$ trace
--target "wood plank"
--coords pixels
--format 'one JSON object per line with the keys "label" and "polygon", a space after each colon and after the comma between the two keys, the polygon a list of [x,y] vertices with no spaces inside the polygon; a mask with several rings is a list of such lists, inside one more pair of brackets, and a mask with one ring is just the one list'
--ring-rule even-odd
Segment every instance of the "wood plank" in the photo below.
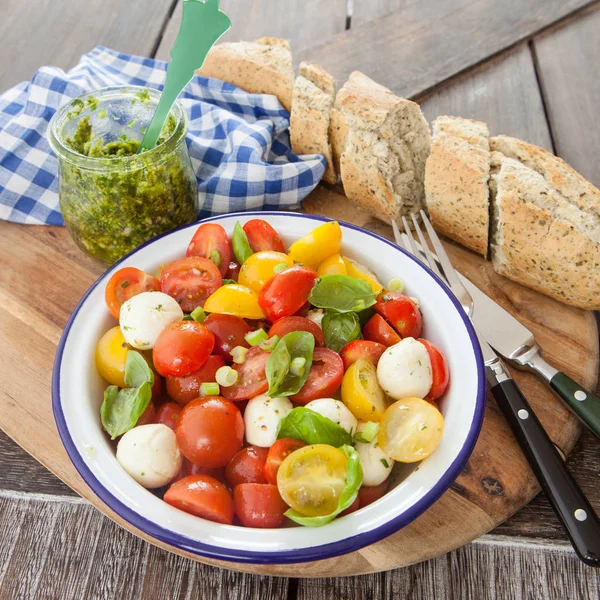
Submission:
{"label": "wood plank", "polygon": [[598,99],[600,95],[600,80],[597,75],[600,58],[600,4],[570,20],[534,39],[534,44],[539,73],[557,154],[593,183],[600,188],[600,128],[595,120],[598,110]]}
{"label": "wood plank", "polygon": [[121,51],[147,56],[153,52],[172,5],[172,0],[129,0],[125,2],[107,2],[103,0],[62,0],[58,3],[54,0],[23,1],[19,0],[3,0],[0,24],[0,90],[8,88],[21,80],[29,80],[37,69],[45,65],[55,65],[66,69],[75,65],[81,55],[99,44]]}
{"label": "wood plank", "polygon": [[324,67],[342,83],[354,69],[362,71],[379,83],[406,97],[414,97],[463,71],[533,35],[556,21],[589,4],[591,0],[510,0],[500,3],[490,0],[438,0],[434,2],[423,2],[419,0],[406,0],[397,11],[349,30],[330,39],[320,46],[308,49],[300,53],[299,60],[310,60]]}
{"label": "wood plank", "polygon": [[[223,11],[227,13],[232,22],[232,28],[223,36],[222,41],[253,40],[264,36],[285,38],[290,40],[294,53],[316,45],[345,30],[346,24],[346,0],[287,0],[283,2],[279,0],[221,0],[220,5]],[[178,32],[181,20],[181,0],[180,0],[166,29],[156,55],[160,59],[169,60],[169,53]]]}

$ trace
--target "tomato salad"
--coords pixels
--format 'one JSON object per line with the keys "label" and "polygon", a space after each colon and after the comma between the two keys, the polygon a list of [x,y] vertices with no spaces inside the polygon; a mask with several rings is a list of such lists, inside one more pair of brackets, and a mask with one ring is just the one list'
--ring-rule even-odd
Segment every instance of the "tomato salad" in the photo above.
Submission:
{"label": "tomato salad", "polygon": [[386,493],[395,461],[410,463],[425,459],[438,447],[445,423],[437,404],[447,388],[450,373],[441,350],[421,337],[423,322],[417,299],[403,295],[403,281],[394,278],[385,288],[369,269],[341,254],[342,233],[338,222],[327,222],[286,248],[277,232],[265,220],[253,219],[242,225],[238,222],[230,239],[222,225],[211,223],[199,225],[184,256],[164,265],[155,276],[127,266],[113,274],[105,289],[108,311],[120,322],[98,340],[96,367],[108,384],[100,411],[103,428],[117,444],[116,459],[138,483],[162,496],[165,502],[191,514],[220,523],[276,529],[292,521],[304,526],[318,526],[370,504]]}

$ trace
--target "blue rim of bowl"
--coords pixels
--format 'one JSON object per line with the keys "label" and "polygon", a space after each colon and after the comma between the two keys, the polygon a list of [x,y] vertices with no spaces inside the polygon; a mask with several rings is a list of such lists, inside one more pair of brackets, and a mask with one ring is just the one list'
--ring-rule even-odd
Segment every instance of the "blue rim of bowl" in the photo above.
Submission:
{"label": "blue rim of bowl", "polygon": [[[105,277],[107,272],[98,278],[86,292],[73,311],[66,325],[57,348],[52,375],[52,407],[57,428],[66,451],[77,471],[92,490],[108,507],[133,526],[154,538],[181,550],[212,559],[243,563],[266,564],[288,564],[327,559],[353,552],[387,537],[412,522],[441,497],[460,473],[473,450],[483,423],[486,385],[483,358],[474,328],[455,297],[445,284],[428,268],[407,252],[383,237],[355,225],[337,220],[341,225],[366,234],[393,247],[423,268],[442,288],[456,308],[467,329],[477,363],[478,388],[473,420],[464,445],[455,459],[429,492],[403,513],[374,529],[338,541],[305,548],[267,552],[240,550],[219,547],[197,541],[162,527],[140,515],[107,490],[90,469],[77,449],[68,429],[60,401],[60,374],[63,352],[72,325],[79,311],[90,294]],[[145,247],[174,232],[198,226],[203,223],[231,217],[249,217],[287,216],[326,222],[334,219],[307,214],[281,211],[251,211],[226,214],[207,218],[162,234],[145,243],[121,259],[109,269],[112,270]]]}

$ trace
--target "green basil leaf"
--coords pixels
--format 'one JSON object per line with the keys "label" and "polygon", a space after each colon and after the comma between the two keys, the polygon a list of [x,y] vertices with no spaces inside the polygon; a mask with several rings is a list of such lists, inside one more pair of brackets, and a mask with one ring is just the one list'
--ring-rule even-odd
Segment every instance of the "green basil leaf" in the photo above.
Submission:
{"label": "green basil leaf", "polygon": [[342,427],[330,419],[319,414],[305,407],[295,407],[280,423],[277,438],[291,438],[303,441],[308,444],[327,444],[337,448],[344,445],[348,445],[352,443],[352,436]]}
{"label": "green basil leaf", "polygon": [[337,516],[351,505],[355,500],[363,480],[363,473],[358,454],[355,449],[348,445],[344,445],[339,449],[347,456],[346,478],[345,485],[340,497],[338,505],[334,511],[328,515],[316,517],[307,517],[291,508],[286,511],[285,515],[292,520],[301,525],[312,527],[317,527],[322,526],[332,521]]}
{"label": "green basil leaf", "polygon": [[224,278],[223,280],[222,278],[222,285],[236,284],[237,282],[233,279]]}
{"label": "green basil leaf", "polygon": [[234,228],[232,236],[232,248],[235,256],[239,264],[242,265],[253,253],[246,234],[238,220]]}
{"label": "green basil leaf", "polygon": [[[271,352],[266,364],[266,374],[269,385],[267,395],[271,397],[288,396],[298,393],[308,378],[312,362],[315,343],[314,336],[310,333],[303,331],[295,331],[287,334],[281,338]],[[290,371],[291,361],[299,357],[304,358],[306,362],[302,375],[296,375]]]}
{"label": "green basil leaf", "polygon": [[332,274],[321,277],[313,288],[309,297],[309,302],[314,306],[331,310],[342,313],[351,312],[360,312],[376,303],[376,295],[369,284],[363,280],[346,275]]}
{"label": "green basil leaf", "polygon": [[110,386],[105,390],[103,403],[101,407],[101,420],[104,428],[109,434],[113,440],[133,428],[150,403],[152,395],[151,387],[150,383],[146,381],[139,386],[134,388],[125,388],[118,391],[117,386]]}
{"label": "green basil leaf", "polygon": [[327,312],[324,316],[322,322],[322,327],[324,334],[326,347],[338,352],[349,342],[361,337],[361,329],[359,319],[356,313],[345,313]]}
{"label": "green basil leaf", "polygon": [[124,379],[126,386],[133,388],[141,386],[143,383],[148,382],[152,388],[154,381],[154,375],[147,362],[139,352],[128,350],[126,357]]}

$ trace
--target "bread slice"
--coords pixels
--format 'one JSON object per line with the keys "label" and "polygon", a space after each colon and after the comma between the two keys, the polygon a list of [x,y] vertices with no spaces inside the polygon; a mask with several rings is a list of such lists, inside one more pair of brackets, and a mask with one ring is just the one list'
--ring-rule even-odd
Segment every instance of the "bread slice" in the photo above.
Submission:
{"label": "bread slice", "polygon": [[492,234],[491,252],[494,268],[500,274],[565,303],[585,309],[600,309],[600,219],[595,215],[584,212],[558,191],[538,172],[519,161],[496,151],[491,154]]}
{"label": "bread slice", "polygon": [[433,122],[433,133],[431,153],[426,162],[425,177],[425,199],[430,218],[435,229],[466,247],[486,257],[488,248],[489,210],[489,191],[488,184],[490,173],[489,133],[485,123],[459,117],[441,116]]}
{"label": "bread slice", "polygon": [[493,151],[498,151],[508,157],[516,159],[543,176],[550,186],[556,190],[564,199],[585,212],[595,215],[600,218],[600,191],[560,158],[542,148],[518,139],[502,135],[490,138],[490,146]]}
{"label": "bread slice", "polygon": [[423,207],[425,162],[430,150],[429,126],[417,104],[397,96],[362,73],[354,71],[336,98],[336,106],[345,120],[348,128],[347,142],[340,158],[340,170],[346,196],[371,214],[387,222]]}
{"label": "bread slice", "polygon": [[329,127],[331,110],[334,104],[337,88],[336,80],[319,66],[304,61],[299,68],[299,74],[294,84],[290,125],[290,133],[292,148],[295,154],[324,154],[327,164],[323,179],[332,184],[336,183],[337,177],[333,162],[331,145],[329,141]]}
{"label": "bread slice", "polygon": [[291,111],[294,74],[290,45],[287,40],[277,38],[265,37],[252,42],[229,42],[216,45],[210,51],[198,73],[206,77],[210,77],[229,82],[250,93],[267,94],[275,95],[286,110]]}
{"label": "bread slice", "polygon": [[341,174],[341,156],[345,150],[347,144],[348,134],[348,126],[345,118],[342,114],[338,107],[334,104],[330,114],[329,135],[329,139],[332,150],[332,157],[335,171],[338,175]]}

